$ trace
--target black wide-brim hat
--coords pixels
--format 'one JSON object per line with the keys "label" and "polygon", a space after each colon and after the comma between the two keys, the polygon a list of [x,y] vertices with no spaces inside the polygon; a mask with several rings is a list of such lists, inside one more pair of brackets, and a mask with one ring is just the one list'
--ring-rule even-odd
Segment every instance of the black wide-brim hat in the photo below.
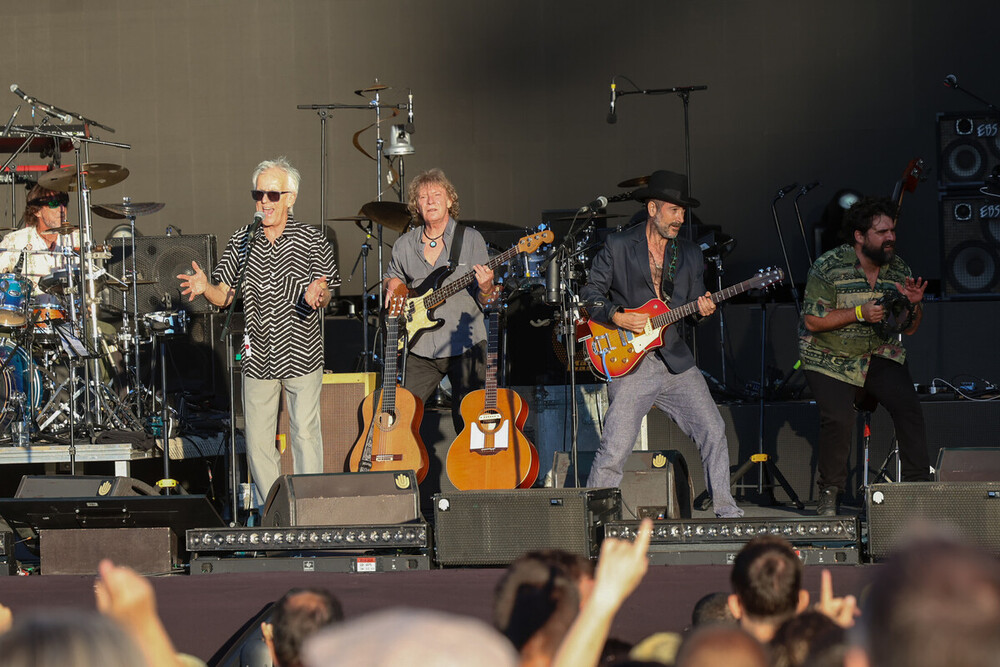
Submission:
{"label": "black wide-brim hat", "polygon": [[689,196],[687,177],[681,174],[666,170],[659,170],[652,173],[648,178],[648,184],[632,193],[632,197],[637,201],[644,203],[651,199],[666,201],[683,207],[692,208],[700,206],[700,201]]}

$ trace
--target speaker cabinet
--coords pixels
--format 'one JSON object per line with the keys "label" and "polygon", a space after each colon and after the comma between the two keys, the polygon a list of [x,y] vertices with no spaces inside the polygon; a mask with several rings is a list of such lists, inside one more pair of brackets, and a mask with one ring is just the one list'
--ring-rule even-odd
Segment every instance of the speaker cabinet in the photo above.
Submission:
{"label": "speaker cabinet", "polygon": [[922,524],[928,524],[960,535],[965,539],[1000,556],[1000,482],[910,482],[900,483],[874,484],[869,487],[867,498],[870,557],[877,560],[886,557],[897,545]]}
{"label": "speaker cabinet", "polygon": [[1000,117],[982,112],[938,114],[939,164],[939,184],[941,188],[967,187],[982,185],[986,177],[1000,162]]}
{"label": "speaker cabinet", "polygon": [[[180,281],[175,277],[181,273],[192,274],[191,262],[196,261],[209,275],[216,265],[216,239],[214,235],[202,235],[146,236],[135,238],[135,264],[138,281],[154,281],[150,283],[136,285],[139,314],[169,310],[175,311],[182,310],[192,314],[214,312],[218,310],[203,297],[190,301],[181,295]],[[115,239],[111,249],[111,258],[106,265],[108,273],[120,278],[129,274],[132,268],[132,249],[129,239]],[[109,288],[103,291],[103,307],[114,312],[121,312],[125,309],[126,295],[120,290]]]}
{"label": "speaker cabinet", "polygon": [[1000,482],[1000,447],[970,447],[966,448],[943,448],[939,450],[935,470],[935,480],[942,482]]}
{"label": "speaker cabinet", "polygon": [[[321,397],[321,425],[325,473],[335,473],[344,472],[350,451],[360,434],[361,429],[360,406],[365,397],[375,389],[376,373],[324,373]],[[291,445],[290,423],[283,391],[279,409],[276,445],[281,453],[281,473],[287,475],[294,474],[294,457]]]}
{"label": "speaker cabinet", "polygon": [[63,475],[29,476],[23,476],[15,494],[15,498],[70,498],[159,495],[157,490],[141,481],[128,477],[85,475]]}
{"label": "speaker cabinet", "polygon": [[507,565],[527,551],[554,548],[592,558],[598,555],[598,530],[606,521],[621,519],[621,495],[619,489],[524,489],[508,491],[472,491],[436,494],[434,498],[434,531],[437,560],[441,565]]}
{"label": "speaker cabinet", "polygon": [[[690,518],[694,496],[694,487],[689,476],[686,462],[680,452],[669,450],[655,451],[633,451],[626,460],[620,485],[623,513],[626,519],[650,517],[654,519],[671,519]],[[553,468],[553,480],[557,488],[575,485],[575,478],[569,453],[556,452]],[[577,456],[580,469],[580,482],[585,483],[597,452],[579,451]]]}
{"label": "speaker cabinet", "polygon": [[382,471],[378,472],[298,475],[282,475],[273,485],[265,502],[262,525],[266,527],[387,524],[405,523],[419,518],[417,483],[413,471]]}
{"label": "speaker cabinet", "polygon": [[1000,199],[983,195],[977,190],[959,193],[949,193],[941,197],[942,245],[942,257],[944,273],[942,284],[944,293],[949,296],[969,296],[1000,293]]}
{"label": "speaker cabinet", "polygon": [[177,538],[169,527],[158,527],[65,529],[39,531],[40,566],[43,574],[91,575],[97,573],[99,563],[105,558],[113,560],[116,564],[128,566],[142,574],[170,574],[177,557]]}

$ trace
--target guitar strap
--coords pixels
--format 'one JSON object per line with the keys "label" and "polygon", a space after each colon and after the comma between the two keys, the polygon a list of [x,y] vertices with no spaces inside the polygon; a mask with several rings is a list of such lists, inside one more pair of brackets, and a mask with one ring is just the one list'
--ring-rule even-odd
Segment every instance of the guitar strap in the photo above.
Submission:
{"label": "guitar strap", "polygon": [[373,435],[375,426],[376,416],[379,408],[379,404],[382,387],[378,387],[375,392],[372,403],[373,411],[371,419],[366,436],[366,440],[362,455],[358,466],[359,472],[367,472],[371,471],[372,465],[372,455]]}
{"label": "guitar strap", "polygon": [[456,221],[456,226],[449,255],[449,267],[453,270],[457,267],[463,243],[466,226]]}

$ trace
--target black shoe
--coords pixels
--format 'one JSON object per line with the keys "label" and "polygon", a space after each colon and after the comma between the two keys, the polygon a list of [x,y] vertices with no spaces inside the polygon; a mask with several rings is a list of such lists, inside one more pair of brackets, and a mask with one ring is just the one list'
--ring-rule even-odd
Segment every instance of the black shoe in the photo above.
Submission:
{"label": "black shoe", "polygon": [[817,515],[822,516],[837,516],[839,508],[838,498],[839,490],[835,487],[826,487],[820,493],[819,498],[819,502],[817,510]]}

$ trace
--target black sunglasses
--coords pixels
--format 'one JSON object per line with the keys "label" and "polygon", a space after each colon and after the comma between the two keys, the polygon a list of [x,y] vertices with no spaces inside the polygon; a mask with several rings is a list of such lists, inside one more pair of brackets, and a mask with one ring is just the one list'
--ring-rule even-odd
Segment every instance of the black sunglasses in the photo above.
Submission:
{"label": "black sunglasses", "polygon": [[272,191],[252,190],[251,195],[254,201],[262,201],[266,195],[268,200],[271,202],[277,202],[283,194],[291,193],[293,191]]}
{"label": "black sunglasses", "polygon": [[35,199],[29,202],[30,205],[41,206],[47,207],[51,209],[55,209],[61,206],[68,206],[69,201],[69,197],[66,193],[62,195],[58,195],[46,198]]}

